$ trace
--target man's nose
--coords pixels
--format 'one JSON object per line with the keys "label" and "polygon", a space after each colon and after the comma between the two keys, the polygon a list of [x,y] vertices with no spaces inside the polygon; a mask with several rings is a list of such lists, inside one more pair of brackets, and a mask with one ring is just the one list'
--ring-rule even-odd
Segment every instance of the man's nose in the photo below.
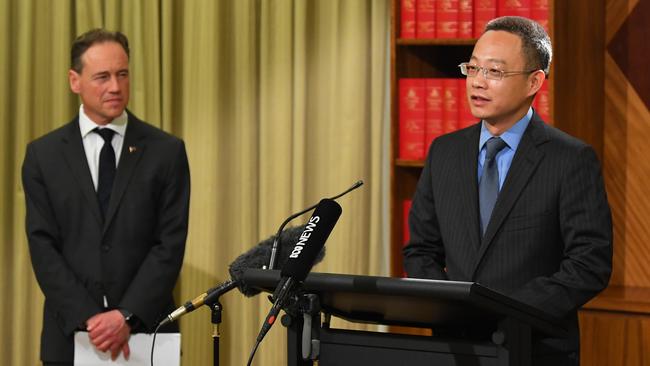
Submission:
{"label": "man's nose", "polygon": [[480,69],[478,73],[472,78],[471,85],[474,88],[485,88],[487,84],[487,80],[486,75],[484,71],[484,69]]}
{"label": "man's nose", "polygon": [[120,90],[120,85],[118,79],[119,78],[115,75],[112,75],[109,82],[109,91],[114,92],[119,92]]}

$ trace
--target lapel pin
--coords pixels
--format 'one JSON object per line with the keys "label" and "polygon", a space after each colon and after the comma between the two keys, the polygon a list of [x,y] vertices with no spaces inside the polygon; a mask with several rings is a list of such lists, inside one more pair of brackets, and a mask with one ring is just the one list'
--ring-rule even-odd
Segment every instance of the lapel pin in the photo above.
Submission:
{"label": "lapel pin", "polygon": [[134,146],[130,146],[128,147],[129,153],[133,153],[137,151],[137,148]]}

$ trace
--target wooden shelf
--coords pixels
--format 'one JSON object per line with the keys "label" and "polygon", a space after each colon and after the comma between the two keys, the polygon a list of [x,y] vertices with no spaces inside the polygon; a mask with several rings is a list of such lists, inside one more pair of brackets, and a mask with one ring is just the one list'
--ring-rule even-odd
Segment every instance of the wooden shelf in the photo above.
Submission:
{"label": "wooden shelf", "polygon": [[650,288],[618,286],[610,286],[600,294],[582,307],[582,309],[589,310],[607,311],[636,313],[650,315]]}
{"label": "wooden shelf", "polygon": [[400,159],[396,159],[395,162],[395,166],[400,167],[412,167],[421,168],[425,165],[423,160],[412,160]]}

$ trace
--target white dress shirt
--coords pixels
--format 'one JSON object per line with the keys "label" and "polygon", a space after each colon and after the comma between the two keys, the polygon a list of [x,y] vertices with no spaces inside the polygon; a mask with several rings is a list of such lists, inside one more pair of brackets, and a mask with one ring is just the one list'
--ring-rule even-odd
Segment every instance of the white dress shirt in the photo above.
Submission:
{"label": "white dress shirt", "polygon": [[97,190],[98,182],[99,159],[101,150],[104,144],[104,140],[99,134],[92,132],[95,128],[110,128],[116,132],[112,139],[112,145],[115,152],[116,168],[118,167],[128,120],[127,112],[125,110],[122,115],[116,118],[110,123],[104,126],[101,126],[92,121],[85,113],[82,104],[79,111],[79,121],[80,129],[83,145],[93,182],[95,190]]}

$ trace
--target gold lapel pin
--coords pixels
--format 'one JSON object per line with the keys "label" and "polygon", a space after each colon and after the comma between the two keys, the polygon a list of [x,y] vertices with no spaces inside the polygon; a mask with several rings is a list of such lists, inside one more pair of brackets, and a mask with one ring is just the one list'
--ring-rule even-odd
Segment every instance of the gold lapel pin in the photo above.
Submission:
{"label": "gold lapel pin", "polygon": [[134,146],[130,146],[128,147],[129,153],[133,153],[137,151],[137,148]]}

